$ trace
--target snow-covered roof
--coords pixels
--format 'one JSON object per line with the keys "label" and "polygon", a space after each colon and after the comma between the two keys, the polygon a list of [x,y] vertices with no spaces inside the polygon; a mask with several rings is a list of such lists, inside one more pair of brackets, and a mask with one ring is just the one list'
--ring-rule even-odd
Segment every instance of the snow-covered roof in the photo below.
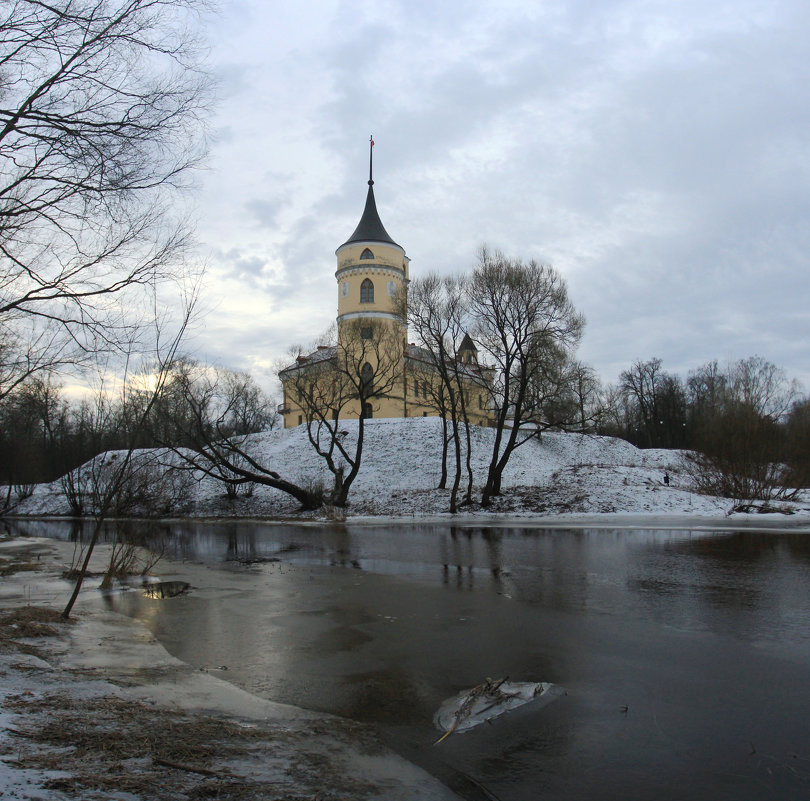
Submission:
{"label": "snow-covered roof", "polygon": [[334,359],[337,353],[337,346],[319,346],[317,350],[305,356],[298,356],[296,362],[286,367],[279,372],[280,375],[287,372],[301,367],[315,364]]}

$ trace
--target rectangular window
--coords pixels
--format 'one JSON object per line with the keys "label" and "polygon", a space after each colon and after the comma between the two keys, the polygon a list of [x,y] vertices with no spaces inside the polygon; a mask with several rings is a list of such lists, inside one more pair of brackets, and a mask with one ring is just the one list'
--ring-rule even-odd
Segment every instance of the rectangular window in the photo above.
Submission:
{"label": "rectangular window", "polygon": [[361,327],[361,339],[372,339],[373,334],[371,327]]}

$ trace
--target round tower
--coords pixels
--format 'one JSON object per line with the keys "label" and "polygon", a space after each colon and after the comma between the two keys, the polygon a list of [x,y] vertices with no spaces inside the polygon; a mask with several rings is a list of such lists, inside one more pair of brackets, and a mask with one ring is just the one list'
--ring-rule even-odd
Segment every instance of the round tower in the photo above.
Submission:
{"label": "round tower", "polygon": [[349,321],[367,319],[381,322],[387,320],[401,324],[400,318],[396,315],[394,301],[397,294],[407,286],[408,280],[409,260],[403,248],[392,239],[383,226],[377,211],[373,188],[372,165],[373,137],[370,141],[369,186],[365,207],[360,221],[352,235],[336,250],[337,264],[336,277],[338,289],[338,334],[343,324]]}

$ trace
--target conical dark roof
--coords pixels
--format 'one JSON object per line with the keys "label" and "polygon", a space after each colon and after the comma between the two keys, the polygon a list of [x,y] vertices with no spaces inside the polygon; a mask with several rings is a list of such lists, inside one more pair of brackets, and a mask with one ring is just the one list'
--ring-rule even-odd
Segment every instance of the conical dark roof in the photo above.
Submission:
{"label": "conical dark roof", "polygon": [[351,236],[341,247],[348,244],[365,241],[386,243],[400,247],[390,236],[385,229],[381,221],[377,209],[373,189],[373,181],[370,180],[365,207],[360,222]]}
{"label": "conical dark roof", "polygon": [[477,349],[468,333],[466,333],[459,347],[458,352],[471,351],[477,354]]}

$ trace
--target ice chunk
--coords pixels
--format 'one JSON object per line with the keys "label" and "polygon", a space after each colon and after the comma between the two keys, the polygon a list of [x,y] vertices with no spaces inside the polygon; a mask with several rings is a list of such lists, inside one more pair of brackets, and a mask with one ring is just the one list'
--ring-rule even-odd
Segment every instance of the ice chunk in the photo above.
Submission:
{"label": "ice chunk", "polygon": [[506,679],[495,681],[487,679],[483,683],[471,689],[463,691],[445,701],[434,716],[434,723],[438,729],[447,733],[438,742],[453,733],[465,731],[513,709],[529,703],[544,705],[563,694],[563,690],[557,685],[545,682],[511,682]]}

